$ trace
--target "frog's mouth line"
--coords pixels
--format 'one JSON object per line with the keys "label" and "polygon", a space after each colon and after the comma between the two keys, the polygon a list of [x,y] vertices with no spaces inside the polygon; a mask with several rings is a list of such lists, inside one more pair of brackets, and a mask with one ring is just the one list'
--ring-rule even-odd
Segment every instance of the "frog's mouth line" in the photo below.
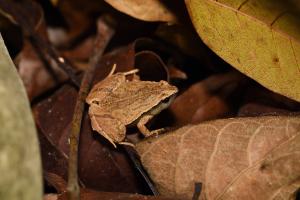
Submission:
{"label": "frog's mouth line", "polygon": [[172,95],[161,101],[163,103],[167,103],[171,104],[172,101],[176,98],[177,94],[176,93]]}
{"label": "frog's mouth line", "polygon": [[152,115],[156,115],[160,113],[163,110],[167,109],[169,106],[173,101],[177,95],[175,94],[172,95],[163,100],[157,105],[154,107],[153,108],[150,112]]}

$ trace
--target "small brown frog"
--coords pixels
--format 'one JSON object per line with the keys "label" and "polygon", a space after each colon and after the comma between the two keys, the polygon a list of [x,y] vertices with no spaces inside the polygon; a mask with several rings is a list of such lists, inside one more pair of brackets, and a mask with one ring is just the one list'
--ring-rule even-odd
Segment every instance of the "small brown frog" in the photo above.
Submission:
{"label": "small brown frog", "polygon": [[134,75],[139,71],[136,69],[126,72],[121,72],[114,74],[116,66],[114,64],[112,70],[106,78],[95,85],[90,92],[85,101],[90,105],[89,110],[89,114],[91,121],[92,129],[98,132],[108,140],[116,147],[115,143],[122,144],[129,144],[131,143],[124,142],[126,134],[126,126],[129,125],[136,124],[141,133],[147,137],[153,134],[157,134],[163,130],[161,129],[151,131],[144,125],[162,110],[167,108],[173,99],[177,91],[176,87],[171,85],[165,81],[156,82],[150,81],[141,81],[135,78],[131,81],[126,80],[126,76],[133,74]]}

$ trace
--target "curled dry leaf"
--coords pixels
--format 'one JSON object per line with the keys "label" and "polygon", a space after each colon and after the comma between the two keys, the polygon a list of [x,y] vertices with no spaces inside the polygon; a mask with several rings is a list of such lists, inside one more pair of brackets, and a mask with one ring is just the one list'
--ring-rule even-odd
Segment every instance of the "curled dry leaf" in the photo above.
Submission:
{"label": "curled dry leaf", "polygon": [[193,193],[193,186],[195,182],[202,182],[204,185],[200,199],[240,199],[247,200],[254,199],[258,200],[269,199],[287,199],[295,194],[300,185],[300,117],[269,116],[267,117],[243,118],[234,118],[212,121],[196,125],[191,125],[183,127],[173,132],[168,133],[158,138],[152,138],[139,143],[136,147],[144,166],[152,178],[162,195],[177,196],[191,198]]}
{"label": "curled dry leaf", "polygon": [[222,117],[229,116],[233,111],[232,107],[232,103],[236,101],[233,100],[238,91],[239,87],[244,80],[244,76],[236,71],[232,71],[225,74],[213,75],[202,81],[194,84],[185,91],[174,100],[170,107],[171,112],[174,114],[174,118],[176,126],[191,123],[195,124],[206,120],[216,119]]}
{"label": "curled dry leaf", "polygon": [[[176,15],[170,10],[166,4],[166,1],[156,0],[150,0],[142,2],[138,0],[104,0],[116,9],[133,17],[141,20],[148,21],[155,21],[170,22],[174,22],[178,19],[176,19]],[[173,3],[171,0],[168,4]]]}
{"label": "curled dry leaf", "polygon": [[139,75],[142,80],[154,81],[158,81],[163,80],[169,81],[169,76],[168,72],[167,67],[165,64],[157,54],[151,51],[145,50],[139,52],[135,54],[135,68],[139,69]]}
{"label": "curled dry leaf", "polygon": [[300,66],[299,62],[300,58],[300,29],[299,12],[293,12],[291,7],[286,1],[276,0],[224,0],[220,1],[210,0],[185,0],[186,4],[193,23],[198,33],[207,45],[220,56],[234,67],[274,92],[279,93],[295,100],[300,101],[300,83],[299,74]]}

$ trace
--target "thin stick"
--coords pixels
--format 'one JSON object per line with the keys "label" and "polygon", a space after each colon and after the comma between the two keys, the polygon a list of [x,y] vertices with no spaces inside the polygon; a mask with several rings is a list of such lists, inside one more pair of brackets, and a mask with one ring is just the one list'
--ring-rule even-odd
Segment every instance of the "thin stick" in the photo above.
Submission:
{"label": "thin stick", "polygon": [[103,52],[107,45],[110,40],[114,34],[114,30],[108,21],[101,17],[97,22],[98,34],[95,43],[94,51],[92,56],[90,59],[90,64],[83,77],[77,99],[75,107],[72,121],[71,125],[70,142],[69,160],[68,179],[68,187],[67,185],[68,199],[71,200],[80,200],[80,188],[78,182],[78,148],[80,133],[81,123],[84,109],[85,101],[87,95],[90,88],[92,82],[95,69],[102,56]]}
{"label": "thin stick", "polygon": [[[44,40],[38,35],[34,33],[32,33],[29,37],[29,41],[31,42],[33,46],[37,46],[40,49],[57,64],[57,66],[61,68],[69,77],[74,84],[74,85],[78,87],[80,86],[80,82],[76,75],[75,70],[75,69],[72,65],[67,59],[62,56],[59,55],[59,54],[53,46],[48,42],[47,42]],[[46,57],[43,53],[42,56]]]}
{"label": "thin stick", "polygon": [[[75,70],[71,63],[61,56],[59,54],[53,46],[53,45],[40,36],[37,32],[38,27],[39,27],[44,23],[44,19],[41,8],[38,4],[33,2],[15,1],[6,1],[0,0],[1,9],[0,13],[6,12],[5,16],[13,22],[19,24],[25,36],[28,36],[30,42],[36,49],[42,51],[38,54],[43,57],[43,61],[49,60],[46,58],[50,58],[55,61],[55,62],[70,78],[73,83],[79,88],[80,82],[76,75]],[[34,23],[30,20],[29,20],[28,16],[31,16],[31,10],[42,14],[38,22]],[[33,10],[27,9],[25,8],[30,8]]]}

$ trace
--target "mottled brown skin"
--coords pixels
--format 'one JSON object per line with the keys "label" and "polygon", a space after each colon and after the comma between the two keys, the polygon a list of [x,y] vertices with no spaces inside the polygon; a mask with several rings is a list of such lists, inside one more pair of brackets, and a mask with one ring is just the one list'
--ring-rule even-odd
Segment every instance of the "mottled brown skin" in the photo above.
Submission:
{"label": "mottled brown skin", "polygon": [[[155,133],[159,133],[161,129],[152,131],[148,130],[145,125],[153,116],[157,114],[162,110],[168,107],[173,98],[172,98],[177,91],[176,87],[169,84],[165,81],[158,82],[134,80],[130,81],[126,80],[126,76],[130,74],[135,74],[138,70],[134,70],[127,72],[113,74],[113,70],[105,79],[94,86],[85,101],[90,105],[89,109],[89,113],[93,130],[97,131],[112,143],[116,147],[115,143],[126,144],[124,141],[126,134],[126,125],[136,124],[141,133],[147,137]],[[162,102],[162,101],[169,98],[169,102]]]}

